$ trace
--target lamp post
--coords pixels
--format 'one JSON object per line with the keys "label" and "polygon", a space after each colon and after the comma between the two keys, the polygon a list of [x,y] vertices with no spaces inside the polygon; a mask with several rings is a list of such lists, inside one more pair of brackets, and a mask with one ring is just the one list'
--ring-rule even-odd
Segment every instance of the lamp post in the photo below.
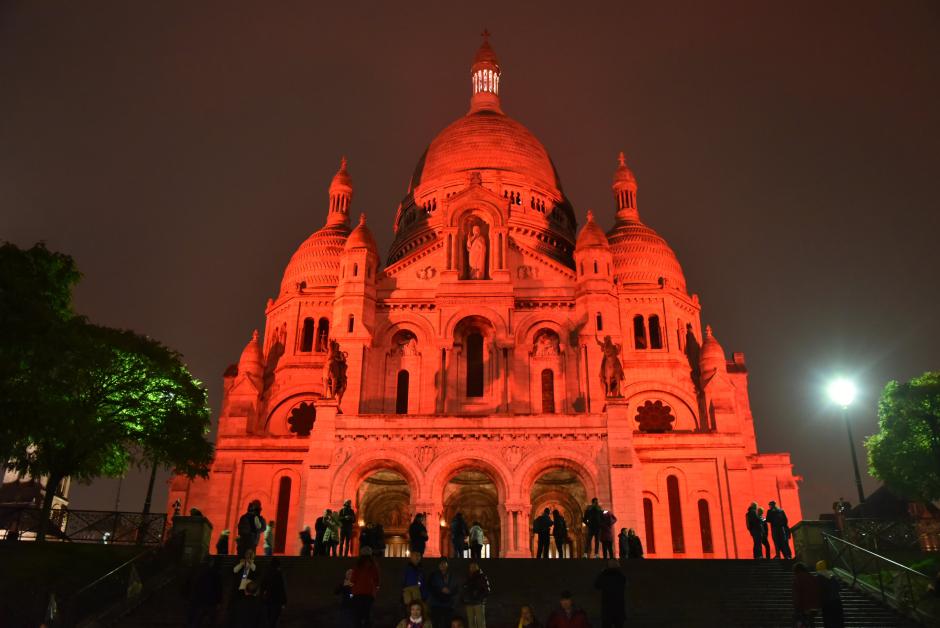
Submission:
{"label": "lamp post", "polygon": [[859,501],[860,504],[865,502],[865,498],[851,428],[848,416],[848,407],[853,402],[856,395],[856,386],[850,381],[840,377],[829,384],[827,391],[831,400],[840,406],[843,419],[846,427]]}

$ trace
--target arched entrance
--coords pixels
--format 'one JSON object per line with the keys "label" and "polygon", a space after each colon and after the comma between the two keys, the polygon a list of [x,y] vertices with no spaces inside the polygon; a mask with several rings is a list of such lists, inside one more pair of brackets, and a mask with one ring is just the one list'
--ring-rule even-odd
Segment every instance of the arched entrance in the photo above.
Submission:
{"label": "arched entrance", "polygon": [[377,524],[383,526],[386,545],[386,556],[402,557],[407,555],[407,530],[412,516],[411,489],[406,479],[397,471],[389,469],[382,469],[374,472],[363,481],[357,492],[357,509],[360,527]]}
{"label": "arched entrance", "polygon": [[[580,478],[569,469],[559,468],[547,470],[540,474],[532,486],[530,495],[532,508],[530,515],[530,522],[534,522],[537,517],[541,515],[544,509],[549,508],[551,512],[556,509],[564,516],[568,530],[568,544],[563,548],[557,548],[553,534],[550,550],[550,557],[555,558],[563,551],[565,557],[579,557],[583,555],[584,536],[582,526],[582,505],[588,501],[587,492]],[[536,537],[530,534],[530,551],[532,556],[536,556]]]}
{"label": "arched entrance", "polygon": [[[485,537],[482,558],[499,557],[501,528],[498,506],[498,490],[493,480],[487,473],[477,470],[462,470],[454,475],[444,486],[443,500],[444,508],[444,523],[441,527],[441,555],[451,556],[453,552],[449,525],[458,512],[462,513],[469,529],[477,521],[483,529]],[[469,556],[469,550],[464,555]]]}

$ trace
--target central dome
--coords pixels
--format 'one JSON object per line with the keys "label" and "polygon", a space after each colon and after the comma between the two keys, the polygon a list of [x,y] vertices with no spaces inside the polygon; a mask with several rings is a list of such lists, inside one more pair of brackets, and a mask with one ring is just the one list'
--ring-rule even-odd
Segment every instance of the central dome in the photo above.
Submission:
{"label": "central dome", "polygon": [[542,185],[549,190],[562,190],[553,164],[544,146],[525,126],[500,112],[489,110],[480,110],[463,116],[441,131],[430,144],[418,164],[412,179],[411,190],[422,184],[443,183],[449,180],[465,181],[469,172],[481,170],[492,170],[515,174]]}

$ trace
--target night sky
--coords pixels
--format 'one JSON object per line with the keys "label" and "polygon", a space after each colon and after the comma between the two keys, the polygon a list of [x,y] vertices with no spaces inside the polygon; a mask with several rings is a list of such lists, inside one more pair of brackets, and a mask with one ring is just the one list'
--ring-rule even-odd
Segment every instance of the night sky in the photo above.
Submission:
{"label": "night sky", "polygon": [[[435,134],[469,108],[469,66],[485,26],[502,65],[502,108],[536,133],[551,154],[581,223],[590,207],[606,228],[614,223],[610,181],[620,149],[638,178],[640,216],[672,245],[724,350],[746,352],[760,450],[792,452],[807,517],[826,511],[838,495],[855,501],[846,433],[823,391],[827,377],[842,373],[856,378],[865,393],[852,412],[857,443],[876,428],[875,402],[885,382],[940,368],[938,268],[940,264],[940,9],[933,2],[553,3],[390,3],[383,11],[369,3],[54,2],[0,2],[0,237],[26,247],[39,240],[74,256],[85,276],[77,292],[77,308],[96,322],[135,329],[178,349],[208,389],[217,413],[223,372],[262,323],[265,300],[276,295],[283,269],[296,247],[325,221],[328,183],[345,153],[355,187],[352,216],[366,211],[383,253],[391,242],[393,216],[418,158]],[[74,488],[73,507],[113,508],[116,481]],[[137,475],[124,483],[121,509],[141,508],[145,482]],[[157,509],[167,494],[161,482]]]}

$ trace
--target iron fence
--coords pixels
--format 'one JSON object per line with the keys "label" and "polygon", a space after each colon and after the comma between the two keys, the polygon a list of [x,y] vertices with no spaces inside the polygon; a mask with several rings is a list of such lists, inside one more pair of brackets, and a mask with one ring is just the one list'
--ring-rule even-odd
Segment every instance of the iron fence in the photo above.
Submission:
{"label": "iron fence", "polygon": [[[161,544],[165,535],[167,520],[166,514],[160,513],[119,512],[86,510],[76,510],[63,508],[51,510],[46,530],[47,538],[73,542],[94,543],[103,543],[152,546]],[[6,539],[13,533],[21,540],[34,540],[40,529],[42,520],[41,509],[30,506],[0,506],[0,527]]]}

